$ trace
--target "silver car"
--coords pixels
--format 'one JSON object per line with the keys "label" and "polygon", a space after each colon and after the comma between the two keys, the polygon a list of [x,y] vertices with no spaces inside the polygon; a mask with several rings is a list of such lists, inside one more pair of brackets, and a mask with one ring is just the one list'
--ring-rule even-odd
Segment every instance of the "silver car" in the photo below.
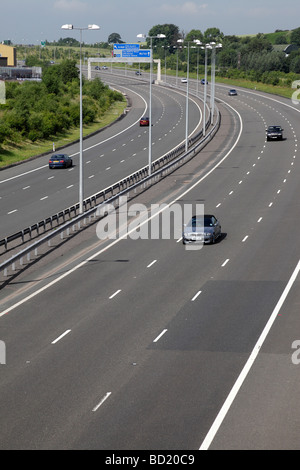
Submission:
{"label": "silver car", "polygon": [[205,214],[202,216],[193,216],[192,218],[186,226],[184,226],[183,235],[183,244],[197,243],[214,243],[221,235],[221,227],[220,223],[217,218],[213,215],[209,214]]}

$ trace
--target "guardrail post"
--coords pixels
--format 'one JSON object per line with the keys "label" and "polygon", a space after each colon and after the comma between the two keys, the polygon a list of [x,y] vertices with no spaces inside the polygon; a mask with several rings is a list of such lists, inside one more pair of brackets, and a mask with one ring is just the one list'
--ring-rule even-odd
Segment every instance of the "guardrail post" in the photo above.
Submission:
{"label": "guardrail post", "polygon": [[[128,176],[117,183],[105,189],[83,202],[84,208],[84,212],[87,212],[87,203],[90,207],[89,211],[93,210],[94,217],[98,216],[97,207],[95,211],[93,204],[99,204],[98,199],[102,199],[101,204],[104,204],[109,198],[109,194],[113,200],[117,195],[121,193],[128,198],[130,198],[130,192],[132,188],[136,194],[156,182],[179,166],[183,164],[204,148],[205,145],[213,138],[220,126],[221,120],[220,112],[218,110],[218,118],[216,123],[204,139],[203,136],[203,129],[195,138],[190,140],[189,144],[197,140],[198,142],[195,148],[187,153],[184,152],[184,145],[178,147],[173,151],[158,160],[152,164],[152,170],[160,174],[150,178],[148,177],[149,167],[145,167],[131,175]],[[40,235],[39,227],[43,227],[46,232],[48,220],[52,230],[54,225],[54,220],[56,217],[57,225],[60,225],[60,215],[62,215],[64,224],[68,213],[71,220],[73,217],[73,210],[76,218],[78,210],[79,203],[27,228],[10,237],[5,237],[1,242],[7,252],[9,243],[17,238],[21,238],[24,244],[27,233],[29,234],[29,239],[33,239],[33,232],[36,228],[37,235]],[[19,259],[22,265],[23,261],[20,256],[27,254],[28,261],[30,261],[29,248],[32,252],[35,246],[39,246],[43,243],[48,243],[50,247],[50,239],[55,236],[52,232],[40,243],[34,244],[26,249],[21,253],[12,258]],[[83,217],[79,216],[79,220],[75,220],[72,226],[72,230],[81,229],[81,219],[84,225],[91,220],[91,215],[87,214]],[[67,229],[67,236],[70,232],[69,226],[62,229],[58,229],[58,234]],[[206,128],[209,128],[211,123],[211,115],[206,124]],[[8,262],[1,265],[9,266]],[[37,248],[35,248],[35,254],[37,257]],[[199,135],[203,138],[199,142]],[[63,239],[64,234],[60,235]],[[176,162],[179,158],[180,162]]]}

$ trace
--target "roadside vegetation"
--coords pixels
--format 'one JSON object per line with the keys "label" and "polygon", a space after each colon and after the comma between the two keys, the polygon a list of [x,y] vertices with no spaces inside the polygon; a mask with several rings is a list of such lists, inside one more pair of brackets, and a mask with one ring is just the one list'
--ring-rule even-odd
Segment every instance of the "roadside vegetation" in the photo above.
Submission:
{"label": "roadside vegetation", "polygon": [[[51,151],[54,143],[57,148],[64,142],[78,139],[78,130],[80,122],[79,79],[76,61],[66,59],[59,64],[44,68],[42,82],[27,81],[23,82],[6,82],[6,103],[0,106],[0,167],[46,151]],[[90,133],[104,126],[107,122],[116,119],[123,111],[126,104],[122,94],[112,90],[98,78],[92,81],[85,80],[83,76],[83,96],[82,105],[83,125],[85,134]]]}
{"label": "roadside vegetation", "polygon": [[[17,161],[52,150],[53,141],[57,148],[78,139],[79,129],[79,73],[77,65],[80,57],[80,43],[73,38],[62,38],[51,43],[45,40],[44,46],[17,46],[17,57],[28,66],[41,66],[43,70],[42,82],[6,82],[6,105],[0,105],[0,168]],[[235,86],[250,88],[291,98],[293,91],[291,87],[296,80],[300,80],[300,28],[292,30],[278,30],[272,33],[249,36],[226,36],[217,28],[208,28],[205,32],[195,29],[186,34],[173,24],[155,25],[148,33],[153,37],[160,33],[165,34],[166,39],[153,39],[153,51],[154,59],[161,58],[162,75],[171,75],[186,76],[187,68],[187,44],[189,44],[189,73],[192,78],[203,78],[204,72],[205,53],[201,46],[196,46],[194,40],[199,40],[203,45],[212,41],[223,44],[216,54],[216,81]],[[86,135],[100,129],[123,113],[126,103],[121,94],[111,90],[98,78],[90,82],[83,78],[83,134]],[[98,58],[111,57],[113,43],[124,42],[118,33],[112,33],[106,42],[89,45],[82,43],[83,65],[89,57]],[[149,49],[150,45],[148,40],[139,46]],[[143,64],[140,69],[149,70],[150,64]],[[288,56],[284,50],[289,44],[290,50]],[[183,44],[178,44],[178,39],[185,39]],[[208,50],[208,64],[210,64],[210,50]],[[136,63],[131,66],[136,70]]]}

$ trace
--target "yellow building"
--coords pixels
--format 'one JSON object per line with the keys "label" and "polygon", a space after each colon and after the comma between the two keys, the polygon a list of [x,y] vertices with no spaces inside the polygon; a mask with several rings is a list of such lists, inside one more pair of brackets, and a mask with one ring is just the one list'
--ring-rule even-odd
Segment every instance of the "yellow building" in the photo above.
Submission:
{"label": "yellow building", "polygon": [[7,66],[16,67],[17,63],[16,56],[16,48],[11,46],[3,45],[5,44],[0,44],[0,66]]}

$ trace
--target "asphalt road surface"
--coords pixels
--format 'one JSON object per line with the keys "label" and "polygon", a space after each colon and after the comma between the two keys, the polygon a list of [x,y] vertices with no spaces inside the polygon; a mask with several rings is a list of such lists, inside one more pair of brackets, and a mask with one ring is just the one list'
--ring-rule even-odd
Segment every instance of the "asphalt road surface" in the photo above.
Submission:
{"label": "asphalt road surface", "polygon": [[[205,212],[215,214],[222,223],[222,236],[217,243],[192,250],[184,248],[180,237],[155,238],[148,235],[155,232],[155,217],[133,231],[134,214],[128,219],[129,231],[124,239],[98,240],[96,223],[17,276],[0,291],[0,337],[6,347],[6,363],[0,366],[0,449],[190,450],[211,449],[299,449],[299,368],[295,343],[299,338],[299,191],[300,172],[298,151],[299,111],[292,101],[238,89],[238,97],[228,97],[226,86],[217,86],[216,95],[221,100],[222,126],[213,141],[190,162],[133,201],[137,219],[143,203],[150,210],[153,204],[168,204],[184,213],[191,205],[204,204]],[[278,123],[285,128],[283,142],[266,142],[265,127]]]}
{"label": "asphalt road surface", "polygon": [[[84,181],[83,188],[84,198],[94,195],[125,177],[148,165],[149,128],[139,126],[139,119],[148,112],[149,86],[146,81],[132,77],[104,74],[109,84],[127,95],[131,104],[130,112],[121,120],[112,126],[83,141],[83,169]],[[0,239],[17,232],[77,203],[79,199],[79,142],[56,152],[69,154],[72,158],[74,167],[66,169],[49,169],[48,164],[50,154],[0,172],[0,214],[1,220]],[[186,98],[183,91],[153,86],[152,101],[153,112],[152,121],[152,162],[176,147],[185,140],[185,108]],[[189,134],[200,131],[202,127],[201,100],[191,99],[189,109],[190,122]]]}

